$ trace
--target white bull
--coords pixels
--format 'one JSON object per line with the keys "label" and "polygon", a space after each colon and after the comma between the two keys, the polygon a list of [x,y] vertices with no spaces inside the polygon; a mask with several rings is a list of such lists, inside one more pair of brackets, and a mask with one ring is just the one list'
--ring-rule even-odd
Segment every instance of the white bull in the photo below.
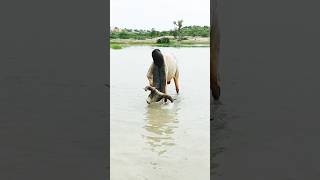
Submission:
{"label": "white bull", "polygon": [[[165,94],[167,93],[167,84],[171,84],[170,83],[173,78],[175,84],[176,92],[179,93],[179,71],[176,60],[172,55],[168,54],[164,54],[158,49],[156,49],[152,51],[153,62],[150,66],[147,75],[147,77],[149,81],[149,85],[156,88],[156,89]],[[148,101],[152,103],[153,100]]]}

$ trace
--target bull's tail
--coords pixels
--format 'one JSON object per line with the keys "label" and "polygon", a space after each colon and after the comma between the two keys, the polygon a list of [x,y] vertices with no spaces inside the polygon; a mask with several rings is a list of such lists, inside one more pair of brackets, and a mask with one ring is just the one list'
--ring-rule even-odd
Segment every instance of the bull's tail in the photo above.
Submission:
{"label": "bull's tail", "polygon": [[166,82],[165,65],[164,65],[160,67],[156,66],[154,66],[153,71],[153,86],[161,92],[165,93],[166,83],[168,82]]}
{"label": "bull's tail", "polygon": [[154,63],[153,72],[153,86],[161,92],[165,93],[166,83],[167,83],[166,80],[165,67],[164,58],[162,54],[159,49],[156,49],[152,51],[152,56]]}

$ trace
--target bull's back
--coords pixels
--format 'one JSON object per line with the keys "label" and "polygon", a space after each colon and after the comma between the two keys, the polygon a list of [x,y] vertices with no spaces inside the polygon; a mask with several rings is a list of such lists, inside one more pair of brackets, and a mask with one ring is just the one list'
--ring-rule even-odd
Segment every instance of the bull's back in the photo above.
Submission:
{"label": "bull's back", "polygon": [[177,62],[175,58],[172,55],[168,54],[164,56],[166,68],[166,75],[167,81],[169,81],[173,78],[175,77],[176,73],[178,70],[177,66]]}

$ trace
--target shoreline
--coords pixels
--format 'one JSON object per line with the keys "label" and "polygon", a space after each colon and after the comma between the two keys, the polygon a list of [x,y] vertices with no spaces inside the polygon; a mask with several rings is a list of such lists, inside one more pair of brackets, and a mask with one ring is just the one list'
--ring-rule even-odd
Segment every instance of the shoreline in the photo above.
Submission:
{"label": "shoreline", "polygon": [[187,37],[186,36],[187,40],[182,40],[179,42],[171,37],[167,37],[170,39],[170,43],[157,43],[157,40],[165,37],[156,37],[158,38],[146,39],[142,40],[132,39],[110,39],[110,48],[113,49],[120,49],[125,48],[131,46],[146,46],[165,47],[210,47],[210,38],[208,37]]}

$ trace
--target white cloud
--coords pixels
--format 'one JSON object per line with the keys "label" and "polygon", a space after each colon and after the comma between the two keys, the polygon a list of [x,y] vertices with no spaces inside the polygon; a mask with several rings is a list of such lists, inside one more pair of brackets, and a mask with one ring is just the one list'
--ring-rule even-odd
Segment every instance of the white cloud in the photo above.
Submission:
{"label": "white cloud", "polygon": [[173,28],[173,21],[175,20],[184,19],[184,25],[210,25],[210,0],[111,0],[110,5],[110,23],[111,27],[116,27],[138,29],[149,29],[154,28],[158,30],[168,30]]}

